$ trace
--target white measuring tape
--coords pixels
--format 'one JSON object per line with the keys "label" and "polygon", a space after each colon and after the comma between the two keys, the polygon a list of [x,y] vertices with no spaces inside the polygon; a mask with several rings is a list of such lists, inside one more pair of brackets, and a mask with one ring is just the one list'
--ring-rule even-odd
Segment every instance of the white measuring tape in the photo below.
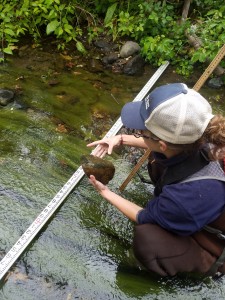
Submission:
{"label": "white measuring tape", "polygon": [[[34,221],[13,246],[0,262],[0,281],[6,273],[13,264],[41,229],[64,200],[78,183],[84,175],[83,168],[80,166],[66,183],[49,203],[37,217]],[[168,66],[170,62],[166,62],[165,64],[161,65],[146,84],[138,94],[133,101],[141,101],[149,91],[157,80]],[[104,137],[107,138],[115,135],[120,130],[123,125],[120,117],[107,133]]]}

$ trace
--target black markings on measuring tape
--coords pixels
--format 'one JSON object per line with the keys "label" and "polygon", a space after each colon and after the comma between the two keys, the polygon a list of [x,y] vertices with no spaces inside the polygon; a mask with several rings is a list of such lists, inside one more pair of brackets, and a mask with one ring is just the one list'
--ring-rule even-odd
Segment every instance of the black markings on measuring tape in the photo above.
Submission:
{"label": "black markings on measuring tape", "polygon": [[[80,166],[67,182],[50,202],[37,217],[34,221],[0,262],[0,279],[2,279],[5,274],[29,244],[44,225],[55,211],[67,196],[81,179],[84,175],[84,172],[81,166]],[[158,69],[138,94],[133,101],[139,101],[143,99],[147,93],[151,88],[159,77],[167,67],[170,64],[167,62]],[[107,133],[104,138],[109,137],[116,135],[123,125],[120,117]]]}

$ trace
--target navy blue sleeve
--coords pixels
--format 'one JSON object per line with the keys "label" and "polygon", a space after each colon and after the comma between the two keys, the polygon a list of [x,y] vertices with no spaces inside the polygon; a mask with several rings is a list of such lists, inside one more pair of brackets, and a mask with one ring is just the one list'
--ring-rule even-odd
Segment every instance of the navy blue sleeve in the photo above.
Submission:
{"label": "navy blue sleeve", "polygon": [[140,211],[137,217],[138,224],[151,223],[157,224],[164,228],[177,234],[185,236],[190,235],[199,230],[204,226],[216,219],[225,207],[225,183],[215,180],[199,180],[191,182],[174,184],[165,186],[160,196],[155,198],[147,203],[146,208]]}

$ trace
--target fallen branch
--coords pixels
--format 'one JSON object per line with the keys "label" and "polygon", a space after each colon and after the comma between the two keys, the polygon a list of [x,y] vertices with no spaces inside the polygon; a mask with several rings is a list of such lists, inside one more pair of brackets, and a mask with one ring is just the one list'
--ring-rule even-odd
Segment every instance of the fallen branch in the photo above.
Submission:
{"label": "fallen branch", "polygon": [[[189,44],[193,46],[196,51],[204,45],[201,39],[194,33],[190,34],[187,30],[186,33],[186,35],[188,39]],[[182,11],[181,23],[184,23],[187,19],[190,7],[191,1],[193,0],[185,0],[184,3]],[[221,76],[225,73],[225,69],[222,67],[218,65],[215,69],[213,73],[217,76]],[[210,63],[210,59],[206,59],[206,63],[208,64]]]}

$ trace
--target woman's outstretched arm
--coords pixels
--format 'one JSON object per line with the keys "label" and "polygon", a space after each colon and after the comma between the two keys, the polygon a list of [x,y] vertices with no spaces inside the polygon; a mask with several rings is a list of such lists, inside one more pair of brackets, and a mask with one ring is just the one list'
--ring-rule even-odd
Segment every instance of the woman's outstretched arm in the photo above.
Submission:
{"label": "woman's outstretched arm", "polygon": [[106,186],[101,183],[102,182],[97,181],[93,175],[91,175],[89,180],[90,182],[95,188],[103,198],[104,198],[110,203],[114,206],[132,221],[136,222],[138,212],[143,209],[143,208],[120,196],[113,192]]}

